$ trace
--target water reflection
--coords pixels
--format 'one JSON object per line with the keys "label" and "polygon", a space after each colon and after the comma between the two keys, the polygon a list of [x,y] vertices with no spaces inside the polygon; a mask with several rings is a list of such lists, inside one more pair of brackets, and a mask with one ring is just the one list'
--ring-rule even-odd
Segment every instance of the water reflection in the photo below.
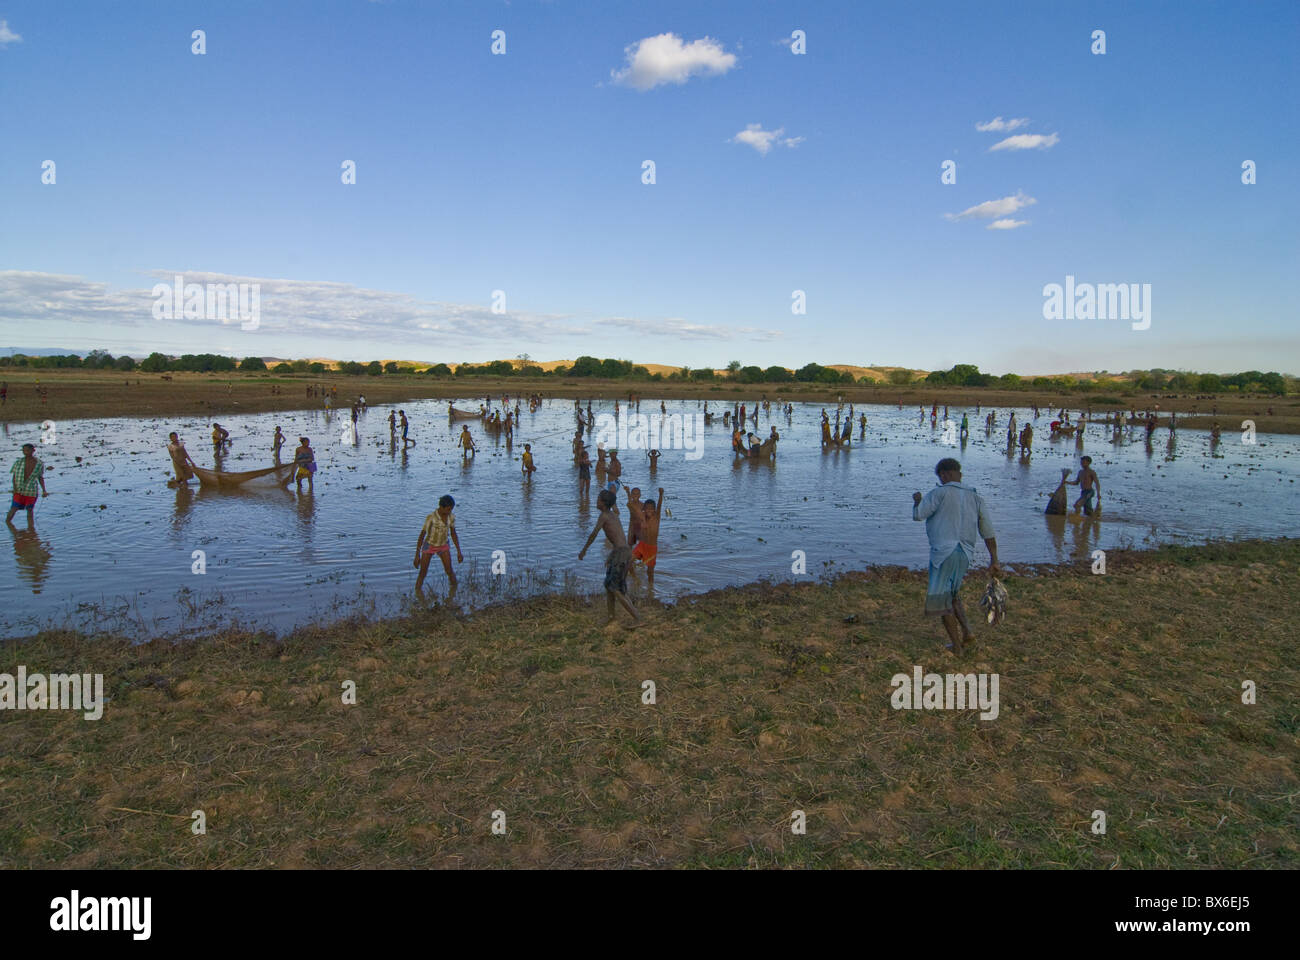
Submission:
{"label": "water reflection", "polygon": [[11,523],[7,524],[13,543],[18,578],[30,587],[33,594],[40,594],[49,573],[48,567],[52,556],[52,547],[48,542],[40,537],[34,527],[21,529]]}
{"label": "water reflection", "polygon": [[[25,594],[22,621],[70,618],[82,603],[126,595],[146,619],[175,625],[177,593],[281,630],[323,614],[344,615],[362,592],[381,614],[410,598],[413,582],[408,547],[440,493],[453,494],[469,568],[457,599],[466,605],[554,587],[568,574],[582,590],[600,591],[600,570],[575,556],[595,520],[594,498],[604,479],[593,467],[595,489],[582,496],[573,457],[574,403],[560,400],[527,412],[512,439],[468,421],[481,456],[465,458],[456,443],[463,422],[449,422],[445,401],[403,404],[420,444],[406,448],[387,429],[387,407],[358,417],[358,444],[344,443],[337,427],[351,419],[314,410],[238,417],[223,421],[235,444],[218,456],[226,470],[254,470],[271,464],[273,427],[280,424],[289,443],[309,435],[319,463],[314,494],[274,485],[219,491],[192,485],[169,488],[166,437],[171,430],[196,438],[196,458],[205,466],[209,425],[195,417],[71,421],[60,425],[60,443],[41,455],[64,483],[41,517],[41,537],[15,545],[15,562],[0,566],[0,591]],[[746,419],[757,435],[783,420],[777,456],[769,461],[736,458],[722,416],[739,403],[712,401],[701,459],[670,449],[654,464],[639,450],[622,451],[628,485],[667,490],[656,588],[662,598],[766,577],[789,578],[791,550],[807,550],[813,576],[872,563],[924,564],[924,529],[910,519],[910,492],[934,484],[933,466],[943,456],[960,456],[966,480],[981,490],[993,511],[1005,563],[1084,559],[1093,550],[1152,542],[1288,533],[1300,523],[1300,499],[1294,496],[1300,438],[1267,436],[1254,446],[1185,431],[1157,467],[1144,423],[1117,438],[1106,423],[1084,424],[1074,443],[1045,434],[1032,456],[1018,456],[1018,432],[1006,435],[1010,411],[1004,408],[986,429],[947,444],[937,422],[926,429],[927,410],[872,406],[865,435],[858,422],[852,446],[821,449],[819,403]],[[1062,466],[1076,467],[1081,445],[1094,447],[1107,497],[1106,517],[1039,519]],[[511,576],[556,573],[557,580],[520,582],[487,574],[494,549],[506,550]],[[643,411],[694,414],[703,403],[648,400]],[[530,442],[540,470],[529,482],[521,478],[518,451]],[[78,564],[53,564],[49,559],[62,542],[76,544]],[[192,576],[189,557],[195,548],[208,551],[207,575]],[[20,621],[17,610],[0,608],[0,627],[9,632]],[[583,430],[594,461],[599,431]],[[612,413],[613,402],[593,406],[593,414]],[[973,412],[950,406],[951,422]],[[1031,423],[1029,411],[1017,410],[1018,425]]]}

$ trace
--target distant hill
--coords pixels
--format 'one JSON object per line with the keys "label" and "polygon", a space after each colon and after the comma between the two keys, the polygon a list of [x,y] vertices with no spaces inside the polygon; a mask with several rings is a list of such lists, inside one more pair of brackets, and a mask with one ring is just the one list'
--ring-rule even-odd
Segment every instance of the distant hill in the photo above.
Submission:
{"label": "distant hill", "polygon": [[34,348],[12,347],[0,347],[0,355],[5,356],[20,354],[27,356],[65,356],[72,355],[83,356],[90,351],[80,351],[67,348]]}

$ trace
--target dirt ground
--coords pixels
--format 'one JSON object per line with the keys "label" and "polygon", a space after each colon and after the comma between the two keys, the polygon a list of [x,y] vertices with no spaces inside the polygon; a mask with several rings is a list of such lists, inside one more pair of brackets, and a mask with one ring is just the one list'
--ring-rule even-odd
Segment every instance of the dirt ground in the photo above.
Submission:
{"label": "dirt ground", "polygon": [[[1300,867],[1300,753],[1294,625],[1300,586],[1300,540],[1109,553],[1104,576],[1090,565],[1016,568],[1005,580],[1010,597],[1006,622],[975,625],[977,642],[959,659],[946,652],[937,622],[923,616],[924,573],[873,567],[828,583],[756,584],[643,607],[647,622],[637,631],[601,629],[602,598],[541,597],[463,614],[435,605],[398,621],[348,621],[281,636],[241,632],[153,642],[53,633],[0,643],[0,672],[101,672],[108,701],[98,721],[69,710],[0,712],[0,868],[727,868],[731,867],[1293,869]],[[976,709],[900,710],[892,695],[915,670],[999,676],[999,710],[986,720]],[[964,589],[972,608],[985,582],[976,569]],[[195,810],[205,814],[206,834],[191,831]]]}
{"label": "dirt ground", "polygon": [[[1113,410],[1158,405],[1162,416],[1171,409],[1180,412],[1179,426],[1189,429],[1210,429],[1213,407],[1224,433],[1240,430],[1244,419],[1252,419],[1260,433],[1300,433],[1300,397],[1264,397],[1221,395],[1217,397],[1122,395],[1123,404],[1100,402],[1099,395],[945,387],[787,384],[740,385],[727,383],[634,382],[508,378],[442,379],[406,374],[376,376],[173,373],[128,375],[104,371],[58,370],[0,370],[9,385],[8,400],[0,409],[0,421],[15,423],[111,416],[224,416],[319,407],[321,400],[307,397],[308,383],[337,389],[338,403],[345,405],[362,393],[370,406],[392,405],[416,399],[539,394],[556,398],[626,398],[630,390],[646,399],[708,399],[721,407],[762,398],[834,404],[841,396],[845,402],[891,404],[902,402],[903,407],[981,405],[982,409],[1037,404],[1045,409],[1091,410],[1095,419]],[[46,391],[42,401],[37,385]]]}

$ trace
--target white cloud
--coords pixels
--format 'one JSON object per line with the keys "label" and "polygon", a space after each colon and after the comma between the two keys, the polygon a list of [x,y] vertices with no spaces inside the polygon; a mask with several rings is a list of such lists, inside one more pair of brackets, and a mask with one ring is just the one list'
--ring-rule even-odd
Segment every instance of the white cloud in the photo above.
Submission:
{"label": "white cloud", "polygon": [[81,277],[23,271],[0,271],[0,321],[15,321],[37,325],[53,321],[78,322],[156,330],[161,324],[222,328],[222,321],[178,318],[172,321],[154,321],[152,283],[173,283],[175,274],[182,274],[185,283],[260,283],[260,330],[270,333],[312,336],[356,336],[427,343],[430,335],[462,343],[489,342],[528,338],[540,340],[589,332],[569,317],[513,310],[501,315],[491,313],[489,304],[460,304],[424,300],[402,293],[368,289],[345,283],[237,276],[201,271],[148,270],[149,288],[113,290],[106,284]]}
{"label": "white cloud", "polygon": [[756,328],[691,323],[679,318],[667,318],[659,320],[651,320],[617,317],[610,317],[596,321],[596,327],[616,327],[638,335],[670,336],[681,340],[728,340],[739,339],[764,341],[777,339],[781,336],[781,332]]}
{"label": "white cloud", "polygon": [[10,29],[6,20],[0,20],[0,48],[14,42],[22,42],[22,37]]}
{"label": "white cloud", "polygon": [[1008,137],[989,148],[990,152],[1004,150],[1047,149],[1057,144],[1059,140],[1058,134],[1054,133],[1049,135],[1033,134],[1021,134]]}
{"label": "white cloud", "polygon": [[976,129],[981,132],[1004,132],[1013,130],[1025,125],[1029,122],[1029,118],[1017,118],[1008,120],[1004,120],[1000,115],[992,120],[984,123],[976,123]]}
{"label": "white cloud", "polygon": [[1019,191],[1015,195],[989,201],[970,207],[958,214],[946,214],[947,219],[954,221],[971,218],[995,218],[1006,217],[1022,208],[1037,203],[1036,199],[1028,196]]}
{"label": "white cloud", "polygon": [[722,75],[735,67],[737,60],[736,55],[725,52],[721,44],[707,37],[687,43],[673,33],[667,33],[645,38],[625,48],[627,66],[623,69],[610,72],[615,82],[631,86],[640,91],[646,91],[663,84],[683,84],[694,75]]}
{"label": "white cloud", "polygon": [[990,230],[1011,230],[1026,225],[1028,221],[1008,219],[999,219],[990,223],[986,228]]}
{"label": "white cloud", "polygon": [[768,131],[763,130],[761,124],[747,124],[746,129],[736,134],[730,142],[751,146],[762,155],[766,155],[774,145],[778,145],[792,148],[804,141],[804,137],[783,138],[784,128]]}
{"label": "white cloud", "polygon": [[[153,283],[173,284],[176,273],[182,274],[184,283],[260,283],[260,324],[258,334],[308,337],[315,343],[327,338],[364,338],[371,341],[431,345],[435,340],[459,346],[498,345],[508,342],[543,343],[569,337],[620,336],[625,332],[686,340],[772,340],[782,335],[778,332],[753,328],[693,323],[678,318],[651,320],[622,317],[599,318],[584,324],[570,316],[510,310],[505,314],[493,314],[489,304],[460,304],[420,299],[404,293],[368,289],[345,283],[237,276],[200,271],[147,270],[149,287],[116,291],[106,284],[76,276],[13,270],[0,272],[0,322],[30,324],[34,330],[47,323],[74,322],[92,324],[99,329],[130,329],[137,339],[167,339],[168,329],[206,327],[215,331],[224,327],[221,321],[177,318],[171,321],[153,319]],[[236,320],[228,322],[224,329],[235,329]]]}

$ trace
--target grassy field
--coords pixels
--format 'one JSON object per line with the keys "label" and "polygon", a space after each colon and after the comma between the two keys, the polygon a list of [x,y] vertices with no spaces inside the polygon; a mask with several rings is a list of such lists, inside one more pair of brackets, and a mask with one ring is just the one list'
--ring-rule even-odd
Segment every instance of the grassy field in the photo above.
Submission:
{"label": "grassy field", "polygon": [[[721,406],[779,396],[795,402],[835,403],[838,397],[857,403],[952,406],[981,404],[985,409],[1038,403],[1044,409],[1064,407],[1074,412],[1091,406],[1096,417],[1117,409],[1159,403],[1161,410],[1208,414],[1215,404],[1225,433],[1240,429],[1242,419],[1253,418],[1260,433],[1300,433],[1300,397],[1245,397],[1226,395],[1210,400],[1187,397],[1110,394],[1059,394],[1048,391],[1015,391],[912,385],[903,387],[884,385],[829,386],[806,383],[745,385],[667,381],[637,382],[571,379],[479,378],[457,380],[405,374],[376,376],[174,373],[169,381],[156,374],[122,374],[100,370],[0,370],[0,377],[9,383],[9,400],[0,410],[0,421],[15,423],[93,417],[128,416],[175,417],[181,416],[226,417],[237,414],[318,408],[323,401],[306,397],[309,382],[337,388],[339,403],[348,404],[358,394],[364,394],[371,406],[392,405],[417,399],[533,393],[560,398],[626,398],[630,389],[648,399],[710,399]],[[1210,429],[1211,416],[1187,417],[1181,422],[1185,429]],[[40,402],[36,380],[47,390],[45,402]],[[284,391],[273,395],[272,385]]]}
{"label": "grassy field", "polygon": [[[460,615],[435,607],[403,621],[345,623],[282,637],[233,632],[170,644],[46,634],[0,646],[0,670],[103,672],[110,702],[99,722],[74,713],[0,712],[0,867],[452,867],[1295,868],[1300,866],[1300,704],[1294,626],[1300,592],[1300,542],[1291,540],[1110,554],[1104,577],[1082,567],[1021,569],[1007,580],[1012,602],[1004,625],[977,628],[979,640],[960,662],[943,650],[938,624],[921,616],[924,580],[905,569],[870,569],[835,581],[721,590],[648,611],[640,631],[602,631],[603,603],[553,597]],[[972,712],[891,710],[891,675],[934,670],[1000,674],[1000,716],[987,722]],[[207,834],[192,835],[188,816],[196,809],[207,815]],[[356,682],[357,705],[340,702],[343,682]],[[1257,684],[1257,704],[1241,703],[1244,680]],[[1093,810],[1106,811],[1107,833],[1092,833]],[[790,831],[795,809],[806,812],[806,835]],[[972,605],[984,582],[975,571],[966,586]],[[657,703],[641,702],[645,679],[656,683]],[[490,831],[496,809],[507,817],[504,836]]]}

